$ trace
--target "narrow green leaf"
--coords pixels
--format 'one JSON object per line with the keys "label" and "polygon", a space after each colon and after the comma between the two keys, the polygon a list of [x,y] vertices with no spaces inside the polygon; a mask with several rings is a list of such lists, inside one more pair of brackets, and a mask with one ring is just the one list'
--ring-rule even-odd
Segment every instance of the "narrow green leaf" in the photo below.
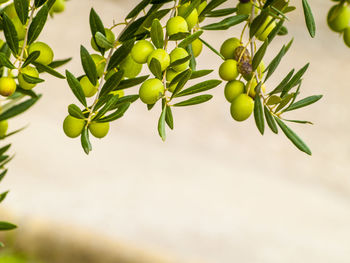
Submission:
{"label": "narrow green leaf", "polygon": [[270,111],[267,107],[268,106],[264,106],[264,112],[266,121],[268,125],[272,131],[273,132],[276,134],[278,133],[278,129],[275,121]]}
{"label": "narrow green leaf", "polygon": [[136,16],[149,4],[151,0],[142,0],[135,8],[130,11],[126,18],[127,19],[128,19],[132,18]]}
{"label": "narrow green leaf", "polygon": [[292,104],[287,108],[282,112],[285,112],[294,110],[307,106],[316,102],[322,98],[322,95],[313,95],[315,96],[310,96],[303,99]]}
{"label": "narrow green leaf", "polygon": [[66,71],[66,75],[67,81],[73,93],[80,102],[86,107],[87,107],[86,99],[83,91],[79,81],[76,79],[74,75],[67,70]]}
{"label": "narrow green leaf", "polygon": [[4,53],[0,53],[0,66],[4,66],[10,69],[15,69],[15,67],[9,59]]}
{"label": "narrow green leaf", "polygon": [[35,41],[39,36],[46,22],[48,15],[48,7],[45,5],[41,7],[41,8],[36,15],[33,20],[28,30],[28,45],[29,45]]}
{"label": "narrow green leaf", "polygon": [[162,112],[159,119],[158,124],[158,131],[159,135],[162,139],[164,141],[166,140],[165,123],[165,119],[167,108],[166,104],[165,104],[162,110]]}
{"label": "narrow green leaf", "polygon": [[175,88],[171,97],[172,98],[174,98],[178,92],[182,91],[181,90],[190,78],[192,73],[192,70],[190,69],[188,69],[186,70],[174,77],[174,78],[170,83],[170,85],[177,83],[176,88]]}
{"label": "narrow green leaf", "polygon": [[265,128],[264,117],[263,109],[260,95],[258,94],[261,92],[257,92],[254,103],[254,116],[256,125],[261,134],[263,135],[264,133]]}
{"label": "narrow green leaf", "polygon": [[134,78],[122,80],[118,86],[115,90],[125,89],[128,88],[138,85],[142,83],[146,80],[148,79],[149,75],[144,75],[146,76],[142,76]]}
{"label": "narrow green leaf", "polygon": [[113,48],[113,45],[114,43],[108,41],[106,37],[100,32],[97,32],[95,35],[96,42],[98,46],[104,48],[104,49],[108,49]]}
{"label": "narrow green leaf", "polygon": [[101,97],[109,93],[117,88],[121,81],[123,77],[124,73],[124,71],[123,70],[119,70],[119,71],[115,73],[107,80],[103,86],[99,95],[99,97]]}
{"label": "narrow green leaf", "polygon": [[187,106],[200,104],[209,101],[213,96],[211,95],[201,95],[194,97],[184,101],[174,104],[174,106],[178,107],[183,106]]}
{"label": "narrow green leaf", "polygon": [[201,92],[209,90],[214,88],[221,84],[223,82],[220,80],[208,80],[194,85],[176,94],[174,97],[178,97],[185,96]]}
{"label": "narrow green leaf", "polygon": [[0,221],[0,231],[4,231],[11,230],[17,228],[17,226],[13,224],[8,222]]}
{"label": "narrow green leaf", "polygon": [[187,55],[189,56],[173,61],[169,66],[171,68],[172,68],[178,65],[180,65],[186,62],[191,59],[191,55]]}
{"label": "narrow green leaf", "polygon": [[113,54],[108,65],[107,70],[108,71],[118,66],[129,54],[130,53],[135,41],[135,39],[131,39],[123,43],[123,45],[118,48]]}
{"label": "narrow green leaf", "polygon": [[204,17],[205,15],[213,10],[217,7],[221,5],[222,4],[228,0],[213,0],[208,3],[208,4],[203,10],[200,15],[200,17]]}
{"label": "narrow green leaf", "polygon": [[97,78],[98,78],[97,74],[96,65],[89,53],[85,47],[81,45],[80,50],[81,61],[84,71],[91,83],[92,83],[95,87],[97,83]]}
{"label": "narrow green leaf", "polygon": [[0,148],[0,156],[4,154],[11,146],[11,144],[8,144]]}
{"label": "narrow green leaf", "polygon": [[170,106],[165,106],[167,107],[166,112],[165,120],[169,128],[173,130],[174,126],[173,117],[172,111]]}
{"label": "narrow green leaf", "polygon": [[6,120],[14,117],[22,113],[28,109],[34,104],[36,103],[41,96],[40,94],[38,97],[39,98],[32,98],[27,100],[12,107],[5,111],[0,114],[0,121]]}
{"label": "narrow green leaf", "polygon": [[93,119],[94,121],[98,120],[105,115],[118,100],[119,99],[119,95],[113,95],[115,96],[111,96],[111,97],[106,103],[104,107],[100,110],[98,112],[94,117]]}
{"label": "narrow green leaf", "polygon": [[189,79],[194,79],[202,77],[207,75],[213,72],[213,70],[199,70],[197,71],[192,71],[191,78]]}
{"label": "narrow green leaf", "polygon": [[[71,56],[70,58],[60,60],[56,60],[50,63],[48,66],[52,68],[56,68],[66,64],[72,60]],[[34,53],[33,51],[32,55]]]}
{"label": "narrow green leaf", "polygon": [[313,16],[312,11],[309,4],[307,0],[302,0],[304,14],[305,20],[309,33],[312,38],[315,37],[316,30],[316,26],[315,21]]}
{"label": "narrow green leaf", "polygon": [[311,151],[305,143],[300,139],[298,135],[287,126],[283,121],[276,117],[275,118],[276,122],[287,137],[297,148],[303,152],[304,152],[309,155],[312,155]]}
{"label": "narrow green leaf", "polygon": [[18,54],[19,48],[19,46],[18,35],[14,25],[10,18],[5,14],[7,13],[3,13],[2,16],[3,19],[2,20],[3,29],[7,45],[11,49],[14,54]]}
{"label": "narrow green leaf", "polygon": [[7,169],[3,171],[0,173],[0,183],[2,180],[5,176],[8,170]]}
{"label": "narrow green leaf", "polygon": [[26,59],[22,66],[22,68],[24,68],[30,64],[31,63],[35,61],[40,55],[40,51],[35,51],[31,53],[30,53],[28,57]]}
{"label": "narrow green leaf", "polygon": [[[99,32],[105,36],[106,36],[105,29],[101,19],[94,9],[92,7],[90,11],[89,20],[90,28],[92,36],[94,39],[95,42],[96,40],[96,38],[95,37],[97,32]],[[104,53],[104,49],[98,46],[99,50],[103,55]]]}
{"label": "narrow green leaf", "polygon": [[35,0],[34,3],[35,3],[35,7],[37,8],[44,4],[47,0]]}
{"label": "narrow green leaf", "polygon": [[184,39],[189,36],[190,36],[190,33],[188,32],[179,32],[181,33],[177,33],[169,36],[169,40],[174,41],[178,41]]}
{"label": "narrow green leaf", "polygon": [[285,54],[285,46],[283,46],[277,55],[270,63],[267,68],[267,71],[268,69],[265,79],[265,83],[269,77],[274,73],[280,63],[282,58]]}
{"label": "narrow green leaf", "polygon": [[219,22],[210,24],[205,26],[201,27],[201,29],[206,30],[226,30],[233,26],[241,23],[244,21],[246,21],[249,16],[250,15],[237,15],[233,16],[226,18]]}
{"label": "narrow green leaf", "polygon": [[197,70],[196,69],[196,64],[197,66],[196,59],[193,52],[192,45],[188,45],[186,49],[189,55],[190,55],[190,59],[189,68],[193,71]]}
{"label": "narrow green leaf", "polygon": [[22,78],[23,76],[24,81],[28,83],[35,84],[44,82],[44,80],[40,78],[33,77],[29,75],[22,73],[21,74]]}
{"label": "narrow green leaf", "polygon": [[254,72],[257,69],[261,62],[265,54],[269,43],[268,44],[268,40],[265,40],[265,41],[261,47],[258,50],[254,56],[252,62],[252,66]]}
{"label": "narrow green leaf", "polygon": [[27,21],[28,17],[29,9],[29,0],[14,0],[14,4],[17,15],[19,18],[23,26],[24,25],[25,25]]}
{"label": "narrow green leaf", "polygon": [[156,48],[163,48],[164,44],[164,35],[162,26],[159,21],[158,19],[154,19],[152,24],[150,33],[151,37],[151,39]]}
{"label": "narrow green leaf", "polygon": [[37,68],[39,72],[44,72],[49,73],[49,74],[61,79],[65,79],[65,75],[64,77],[63,75],[52,68],[48,66],[35,62],[32,62],[33,66],[34,64],[36,68]]}
{"label": "narrow green leaf", "polygon": [[206,46],[212,51],[220,57],[221,59],[225,60],[225,59],[221,54],[221,53],[214,48],[208,43],[202,39],[200,38],[199,38],[205,46]]}
{"label": "narrow green leaf", "polygon": [[201,2],[201,0],[193,0],[189,3],[191,3],[186,9],[184,13],[182,15],[183,18],[187,18],[192,12],[194,9],[198,7]]}
{"label": "narrow green leaf", "polygon": [[294,73],[294,69],[292,69],[279,84],[274,90],[269,93],[270,95],[275,94],[281,92],[283,88],[289,81],[293,75]]}
{"label": "narrow green leaf", "polygon": [[[122,117],[126,111],[127,111],[131,104],[131,102],[125,102],[120,105],[119,106],[117,110],[111,114],[98,120],[97,122],[109,122],[114,121]],[[121,98],[120,100],[117,102],[120,102]],[[123,96],[122,98],[124,98]]]}
{"label": "narrow green leaf", "polygon": [[91,143],[89,139],[89,134],[88,129],[89,128],[85,127],[82,132],[81,137],[81,144],[83,149],[86,154],[90,154],[88,153],[92,150],[92,146]]}
{"label": "narrow green leaf", "polygon": [[203,32],[204,31],[200,30],[192,34],[187,37],[179,43],[178,47],[186,48],[189,45],[195,40],[199,38],[202,34]]}
{"label": "narrow green leaf", "polygon": [[281,97],[283,97],[296,85],[297,85],[300,80],[308,68],[309,67],[309,63],[307,63],[304,67],[299,70],[292,78],[283,88],[281,95]]}
{"label": "narrow green leaf", "polygon": [[153,58],[152,57],[149,68],[153,75],[157,78],[161,80],[162,80],[162,74],[160,62],[157,59]]}
{"label": "narrow green leaf", "polygon": [[6,192],[0,194],[0,203],[4,200],[9,192],[10,191],[6,191]]}
{"label": "narrow green leaf", "polygon": [[297,120],[284,119],[282,120],[295,123],[304,124],[309,124],[313,125],[313,123],[309,121]]}
{"label": "narrow green leaf", "polygon": [[68,107],[68,113],[72,116],[79,119],[84,119],[85,117],[81,110],[78,106],[74,104],[70,104]]}
{"label": "narrow green leaf", "polygon": [[216,10],[206,14],[206,17],[220,17],[230,15],[236,12],[237,10],[237,8],[224,8],[226,9],[222,9]]}

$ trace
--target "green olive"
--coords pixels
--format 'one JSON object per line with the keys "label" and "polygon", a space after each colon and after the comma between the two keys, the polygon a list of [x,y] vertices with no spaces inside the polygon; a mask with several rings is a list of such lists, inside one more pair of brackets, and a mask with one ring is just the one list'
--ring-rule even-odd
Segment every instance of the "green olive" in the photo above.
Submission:
{"label": "green olive", "polygon": [[54,13],[60,13],[64,11],[65,9],[65,0],[56,0],[53,5],[51,9]]}
{"label": "green olive", "polygon": [[196,58],[197,57],[201,54],[203,46],[203,44],[201,40],[197,39],[192,42],[192,48],[193,54]]}
{"label": "green olive", "polygon": [[87,76],[85,76],[80,79],[80,83],[84,93],[85,97],[91,97],[95,95],[98,90],[99,83],[97,81],[97,84],[95,86],[92,84]]}
{"label": "green olive", "polygon": [[8,127],[8,121],[6,120],[2,120],[4,121],[0,121],[0,139],[5,137],[7,133]]}
{"label": "green olive", "polygon": [[82,132],[83,129],[85,125],[85,120],[76,118],[69,115],[65,118],[65,119],[63,123],[63,128],[64,132],[67,136],[71,138],[75,138],[79,136]]}
{"label": "green olive", "polygon": [[0,80],[0,95],[7,97],[12,95],[15,92],[16,88],[16,84],[15,80],[11,77],[1,77]]}
{"label": "green olive", "polygon": [[238,76],[239,75],[237,67],[237,61],[236,61],[232,59],[229,59],[222,63],[219,69],[219,73],[220,77],[224,80],[229,81],[235,80]]}
{"label": "green olive", "polygon": [[134,60],[138,63],[143,64],[147,62],[148,57],[154,50],[154,46],[149,41],[145,40],[140,40],[134,45],[131,51],[131,55]]}
{"label": "green olive", "polygon": [[[255,77],[254,79],[247,82],[245,90],[248,91],[249,96],[253,98],[255,98],[256,94],[256,93],[255,89],[257,85],[257,81]],[[264,84],[261,86],[261,90],[263,94],[264,93],[266,92],[266,88]]]}
{"label": "green olive", "polygon": [[241,44],[239,39],[235,38],[230,38],[226,40],[225,40],[221,46],[220,51],[221,55],[226,59],[234,59],[235,52],[236,48],[240,46]]}
{"label": "green olive", "polygon": [[100,123],[96,122],[92,122],[88,127],[92,135],[97,138],[101,138],[105,137],[108,133],[109,132],[110,124],[107,122],[102,122]]}
{"label": "green olive", "polygon": [[157,102],[164,94],[165,89],[162,82],[158,79],[153,78],[155,79],[149,79],[144,82],[141,86],[139,90],[139,94],[141,101],[145,103],[146,104],[153,104]]}
{"label": "green olive", "polygon": [[18,77],[18,82],[20,87],[26,90],[29,90],[35,87],[38,84],[29,83],[25,81],[22,74],[24,74],[28,75],[32,77],[38,78],[39,77],[39,73],[37,69],[36,68],[31,66],[27,66],[27,67],[21,69],[19,74]]}
{"label": "green olive", "polygon": [[129,54],[120,64],[119,69],[123,70],[124,72],[123,76],[127,78],[133,78],[135,77],[141,72],[142,68],[142,64],[140,64],[134,61],[131,55]]}
{"label": "green olive", "polygon": [[40,42],[35,42],[29,46],[29,51],[28,49],[29,54],[33,53],[35,51],[39,51],[40,53],[39,57],[35,60],[37,62],[41,64],[46,65],[50,64],[53,60],[54,54],[52,50],[46,43]]}
{"label": "green olive", "polygon": [[164,71],[170,64],[170,57],[168,53],[163,49],[157,49],[153,51],[151,51],[153,52],[149,55],[147,61],[149,67],[150,65],[150,63],[153,58],[157,59],[159,62],[161,66],[161,71]]}
{"label": "green olive", "polygon": [[[183,48],[179,48],[179,47],[171,51],[170,56],[170,63],[172,63],[180,59],[181,59],[185,58],[189,56],[188,52]],[[189,60],[187,60],[187,61],[183,63],[172,67],[175,71],[180,72],[186,70],[189,66]]]}
{"label": "green olive", "polygon": [[224,95],[228,102],[232,102],[236,97],[244,92],[245,88],[245,86],[243,82],[238,80],[234,80],[229,82],[225,85]]}
{"label": "green olive", "polygon": [[[240,15],[250,15],[252,11],[252,4],[251,2],[243,3],[239,2],[236,8],[237,8],[237,14]],[[258,12],[258,8],[256,7],[254,9],[256,15]]]}
{"label": "green olive", "polygon": [[327,20],[329,26],[333,31],[337,32],[341,32],[346,29],[349,25],[350,17],[350,9],[347,5],[343,5],[340,4],[333,6],[328,13]]}
{"label": "green olive", "polygon": [[91,56],[96,66],[97,71],[97,75],[100,77],[104,74],[104,70],[106,65],[106,59],[102,56],[98,54],[92,54]]}
{"label": "green olive", "polygon": [[271,32],[276,26],[276,22],[271,20],[274,19],[270,16],[268,16],[265,21],[260,27],[255,34],[257,38],[261,41],[265,41],[268,37]]}
{"label": "green olive", "polygon": [[230,109],[231,115],[234,120],[239,121],[243,121],[249,118],[253,111],[254,107],[254,102],[252,98],[245,94],[240,94],[232,101]]}
{"label": "green olive", "polygon": [[167,35],[171,36],[176,34],[181,33],[188,32],[188,25],[186,21],[183,17],[179,16],[176,16],[169,19],[166,25],[166,29]]}
{"label": "green olive", "polygon": [[[185,19],[187,23],[188,27],[188,29],[192,29],[194,26],[198,24],[198,12],[196,8],[195,7],[192,11]],[[190,2],[189,2],[182,5],[178,8],[178,15],[184,17],[185,14],[190,4]]]}

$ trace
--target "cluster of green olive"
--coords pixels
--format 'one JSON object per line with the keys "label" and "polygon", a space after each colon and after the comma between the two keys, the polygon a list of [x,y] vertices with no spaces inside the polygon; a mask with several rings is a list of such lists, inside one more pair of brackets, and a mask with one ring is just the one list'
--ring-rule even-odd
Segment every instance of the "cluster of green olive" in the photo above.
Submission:
{"label": "cluster of green olive", "polygon": [[350,12],[349,1],[341,1],[339,4],[335,5],[329,10],[327,18],[328,25],[332,31],[342,34],[343,34],[343,38],[345,43],[349,48],[350,46]]}

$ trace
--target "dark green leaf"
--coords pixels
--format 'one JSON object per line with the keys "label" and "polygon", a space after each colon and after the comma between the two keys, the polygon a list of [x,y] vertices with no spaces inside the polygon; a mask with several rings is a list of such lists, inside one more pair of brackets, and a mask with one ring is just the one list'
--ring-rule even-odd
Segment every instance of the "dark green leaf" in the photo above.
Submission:
{"label": "dark green leaf", "polygon": [[186,49],[188,53],[190,56],[190,61],[189,66],[192,71],[195,71],[196,69],[196,64],[197,66],[196,59],[193,52],[192,45],[188,45]]}
{"label": "dark green leaf", "polygon": [[48,7],[45,5],[41,7],[41,8],[34,18],[30,26],[29,25],[28,36],[28,45],[29,45],[35,41],[39,36],[46,22],[48,15]]}
{"label": "dark green leaf", "polygon": [[91,83],[92,83],[95,87],[97,83],[97,78],[98,78],[97,74],[96,65],[89,53],[85,47],[81,45],[80,50],[81,61],[84,71]]}
{"label": "dark green leaf", "polygon": [[[127,111],[131,104],[131,102],[124,102],[123,104],[119,105],[118,109],[116,111],[109,115],[98,120],[98,122],[109,122],[114,121],[122,117],[126,111]],[[119,100],[118,102],[120,102]]]}
{"label": "dark green leaf", "polygon": [[222,4],[228,0],[213,0],[208,3],[208,4],[203,10],[200,15],[200,17],[204,17],[205,15],[213,10],[217,7],[221,5]]}
{"label": "dark green leaf", "polygon": [[183,106],[187,106],[194,105],[206,102],[210,100],[213,96],[211,95],[201,95],[197,96],[187,100],[174,104],[174,106],[178,106],[176,107]]}
{"label": "dark green leaf", "polygon": [[29,0],[14,0],[14,4],[17,15],[19,18],[22,24],[25,25],[27,21],[28,17],[29,9]]}
{"label": "dark green leaf", "polygon": [[10,69],[15,69],[15,67],[11,62],[7,56],[3,53],[0,53],[0,66],[4,66]]}
{"label": "dark green leaf", "polygon": [[142,76],[134,78],[122,80],[118,86],[115,90],[125,89],[128,88],[138,85],[142,83],[147,79],[148,79],[149,75],[144,75],[146,76]]}
{"label": "dark green leaf", "polygon": [[226,9],[221,9],[210,12],[211,13],[206,14],[206,17],[220,17],[229,15],[235,13],[237,10],[237,8],[224,8]]}
{"label": "dark green leaf", "polygon": [[[106,36],[105,29],[101,19],[98,14],[97,14],[93,8],[91,8],[89,17],[89,21],[91,33],[95,43],[97,43],[96,40],[95,36],[97,32],[99,32]],[[104,49],[98,46],[99,50],[102,54],[104,53]]]}
{"label": "dark green leaf", "polygon": [[149,68],[153,75],[157,78],[161,80],[162,80],[162,74],[160,62],[157,59],[153,58],[152,57]]}
{"label": "dark green leaf", "polygon": [[225,60],[225,58],[221,55],[222,54],[218,51],[205,41],[203,39],[199,38],[202,42],[204,45],[205,45],[212,51],[216,54],[222,59]]}
{"label": "dark green leaf", "polygon": [[158,19],[154,19],[152,25],[150,33],[151,35],[151,39],[156,48],[163,48],[164,44],[164,35],[162,26],[159,21]]}
{"label": "dark green leaf", "polygon": [[176,41],[184,39],[189,36],[190,36],[190,33],[188,32],[179,32],[181,33],[177,33],[169,36],[169,40]]}
{"label": "dark green leaf", "polygon": [[278,129],[275,121],[270,111],[267,106],[264,106],[264,112],[266,121],[268,125],[272,131],[273,132],[276,134],[278,133]]}
{"label": "dark green leaf", "polygon": [[136,16],[149,4],[151,0],[142,0],[134,9],[130,11],[126,18],[127,19],[128,19],[132,18]]}
{"label": "dark green leaf", "polygon": [[84,119],[85,117],[84,115],[78,106],[74,104],[70,104],[68,107],[68,113],[72,116],[79,119]]}
{"label": "dark green leaf", "polygon": [[[265,125],[264,120],[264,116],[262,104],[260,95],[258,94],[261,92],[257,92],[255,97],[254,108],[254,116],[256,125],[258,129],[263,136],[264,133]],[[260,86],[262,85],[260,84],[259,84]]]}
{"label": "dark green leaf", "polygon": [[307,0],[302,0],[303,7],[305,20],[309,33],[311,37],[315,37],[316,30],[316,26],[315,21],[313,16],[312,11],[309,4]]}
{"label": "dark green leaf", "polygon": [[72,58],[69,58],[61,60],[56,60],[50,63],[48,66],[52,68],[56,68],[65,64],[71,61]]}
{"label": "dark green leaf", "polygon": [[17,228],[17,226],[11,223],[7,222],[0,221],[0,231],[12,230],[13,229]]}
{"label": "dark green leaf", "polygon": [[300,150],[304,152],[309,155],[312,155],[311,151],[305,143],[299,138],[297,134],[294,133],[283,121],[276,117],[275,116],[275,121],[276,119],[277,123],[281,129],[290,141]]}
{"label": "dark green leaf", "polygon": [[162,112],[159,119],[158,124],[158,131],[159,135],[162,139],[164,142],[166,138],[165,125],[165,120],[167,108],[166,104],[165,104],[162,110]]}
{"label": "dark green leaf", "polygon": [[3,19],[2,20],[3,29],[5,37],[7,44],[14,54],[18,54],[19,46],[19,44],[17,32],[13,23],[10,18],[5,14],[7,13],[3,13],[2,16]]}
{"label": "dark green leaf", "polygon": [[195,40],[197,39],[202,35],[203,31],[201,30],[198,31],[190,35],[183,40],[179,43],[178,47],[186,48],[189,45]]}
{"label": "dark green leaf", "polygon": [[191,55],[187,55],[189,56],[173,61],[169,66],[171,68],[172,68],[178,65],[180,65],[188,61],[189,59],[190,61]]}
{"label": "dark green leaf", "polygon": [[11,146],[11,144],[8,144],[0,148],[0,156],[4,154]]}
{"label": "dark green leaf", "polygon": [[22,68],[26,67],[27,66],[31,63],[35,61],[40,55],[40,51],[35,51],[31,53],[30,53],[28,57],[26,59],[22,66]]}
{"label": "dark green leaf", "polygon": [[166,112],[165,120],[169,128],[172,129],[174,128],[173,118],[172,111],[170,106],[165,106],[167,107]]}
{"label": "dark green leaf", "polygon": [[98,120],[106,114],[111,108],[117,102],[119,98],[119,95],[113,95],[115,96],[111,96],[109,100],[106,103],[104,107],[100,110],[98,112],[94,117],[93,119],[94,121]]}
{"label": "dark green leaf", "polygon": [[80,102],[86,107],[87,105],[85,96],[79,81],[74,76],[74,75],[67,70],[66,71],[66,75],[67,81],[73,93]]}
{"label": "dark green leaf", "polygon": [[90,154],[89,153],[92,149],[91,143],[89,139],[89,133],[87,127],[85,127],[82,132],[81,137],[81,144],[83,149],[86,154]]}
{"label": "dark green leaf", "polygon": [[199,70],[197,71],[192,71],[192,74],[190,79],[194,79],[202,77],[207,75],[213,72],[213,70]]}
{"label": "dark green leaf", "polygon": [[246,21],[249,16],[247,15],[235,15],[237,16],[233,16],[226,18],[219,22],[210,24],[205,26],[201,27],[201,29],[206,30],[226,30],[233,26],[243,22],[244,21]]}
{"label": "dark green leaf", "polygon": [[174,79],[170,82],[170,86],[176,83],[177,83],[176,88],[175,88],[171,97],[171,98],[175,97],[176,94],[181,91],[181,90],[190,78],[192,73],[192,71],[191,69],[187,69],[174,77]]}
{"label": "dark green leaf", "polygon": [[283,88],[289,81],[293,75],[294,74],[294,70],[293,68],[279,84],[274,90],[269,93],[270,95],[275,94],[281,92]]}
{"label": "dark green leaf", "polygon": [[104,48],[104,49],[108,49],[113,48],[113,45],[114,43],[108,41],[106,37],[100,32],[97,32],[95,35],[96,42],[98,46]]}
{"label": "dark green leaf", "polygon": [[39,83],[44,82],[44,80],[39,78],[33,77],[29,75],[22,73],[21,74],[22,78],[23,76],[24,81],[28,83],[35,84]]}
{"label": "dark green leaf", "polygon": [[289,91],[296,85],[297,85],[300,80],[308,68],[309,67],[309,63],[307,63],[304,67],[299,70],[292,78],[283,88],[281,95],[281,97],[282,97],[286,96]]}
{"label": "dark green leaf", "polygon": [[313,125],[313,123],[309,121],[298,120],[294,120],[284,119],[284,121],[293,122],[294,123],[305,124],[309,124]]}
{"label": "dark green leaf", "polygon": [[257,53],[254,56],[252,62],[253,71],[255,71],[257,69],[261,62],[266,52],[268,45],[268,40],[265,40],[265,41],[262,46],[258,49]]}
{"label": "dark green leaf", "polygon": [[295,110],[303,107],[307,106],[316,102],[322,98],[322,95],[316,95],[308,97],[307,97],[290,105],[290,106],[283,111],[284,112]]}
{"label": "dark green leaf", "polygon": [[185,96],[201,92],[209,90],[214,88],[221,84],[223,82],[220,80],[208,80],[203,82],[202,82],[188,88],[176,94],[175,97],[178,97]]}
{"label": "dark green leaf", "polygon": [[[10,191],[6,191],[6,192],[0,194],[0,203],[4,200],[9,192]],[[7,158],[9,156],[6,156],[6,160]]]}
{"label": "dark green leaf", "polygon": [[47,0],[35,0],[34,3],[35,3],[35,7],[37,8],[44,4]]}
{"label": "dark green leaf", "polygon": [[119,70],[119,71],[113,74],[106,82],[103,86],[99,95],[99,97],[101,97],[109,93],[117,88],[121,81],[123,77],[124,73],[124,71],[123,70]]}
{"label": "dark green leaf", "polygon": [[45,72],[50,74],[56,77],[61,79],[65,79],[65,75],[64,77],[63,75],[52,68],[48,66],[35,62],[31,63],[37,68],[39,72]]}
{"label": "dark green leaf", "polygon": [[123,45],[118,48],[113,54],[110,60],[108,65],[107,70],[108,71],[118,66],[129,54],[134,44],[135,40],[134,38],[123,43]]}
{"label": "dark green leaf", "polygon": [[7,169],[3,171],[0,173],[0,183],[1,181],[5,176],[8,170]]}

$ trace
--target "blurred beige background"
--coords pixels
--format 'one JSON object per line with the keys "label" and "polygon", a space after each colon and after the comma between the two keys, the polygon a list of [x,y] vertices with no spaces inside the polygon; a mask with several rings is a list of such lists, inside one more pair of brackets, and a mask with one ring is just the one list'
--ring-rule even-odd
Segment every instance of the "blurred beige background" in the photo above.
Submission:
{"label": "blurred beige background", "polygon": [[[350,263],[350,134],[349,74],[350,49],[345,47],[340,37],[328,30],[324,19],[332,2],[311,0],[318,26],[316,39],[310,39],[306,30],[301,9],[293,15],[288,25],[291,35],[281,38],[272,45],[265,61],[269,61],[293,35],[296,40],[277,73],[268,84],[272,89],[292,67],[299,68],[311,60],[311,66],[303,81],[303,95],[324,94],[324,98],[312,107],[292,112],[289,116],[313,121],[315,126],[290,125],[308,144],[313,151],[312,158],[300,152],[281,134],[277,136],[268,131],[263,137],[259,135],[252,118],[244,123],[233,122],[229,114],[229,104],[225,102],[222,85],[213,92],[215,96],[212,101],[201,106],[174,110],[175,131],[168,131],[166,144],[159,139],[156,129],[159,107],[149,113],[140,102],[135,103],[122,120],[113,123],[108,138],[101,140],[92,139],[94,150],[88,157],[83,153],[79,141],[66,138],[61,127],[69,104],[76,101],[64,80],[57,80],[48,76],[46,84],[39,88],[44,95],[36,107],[9,124],[15,129],[30,122],[30,127],[12,139],[16,157],[10,165],[10,172],[2,186],[12,190],[4,206],[21,216],[38,217],[75,226],[135,245],[170,254],[182,262],[292,263],[296,262],[325,263]],[[79,57],[79,44],[89,46],[90,34],[88,23],[89,9],[93,6],[102,17],[105,25],[110,25],[114,19],[119,22],[138,1],[94,0],[68,1],[67,12],[52,19],[41,37],[54,48],[56,58],[75,57],[67,68],[77,74],[82,72]],[[218,48],[224,39],[239,35],[240,26],[226,32],[206,32],[205,39]],[[217,57],[205,49],[199,60],[199,68],[205,69],[221,62]],[[235,5],[237,1],[228,0],[229,5]]]}

